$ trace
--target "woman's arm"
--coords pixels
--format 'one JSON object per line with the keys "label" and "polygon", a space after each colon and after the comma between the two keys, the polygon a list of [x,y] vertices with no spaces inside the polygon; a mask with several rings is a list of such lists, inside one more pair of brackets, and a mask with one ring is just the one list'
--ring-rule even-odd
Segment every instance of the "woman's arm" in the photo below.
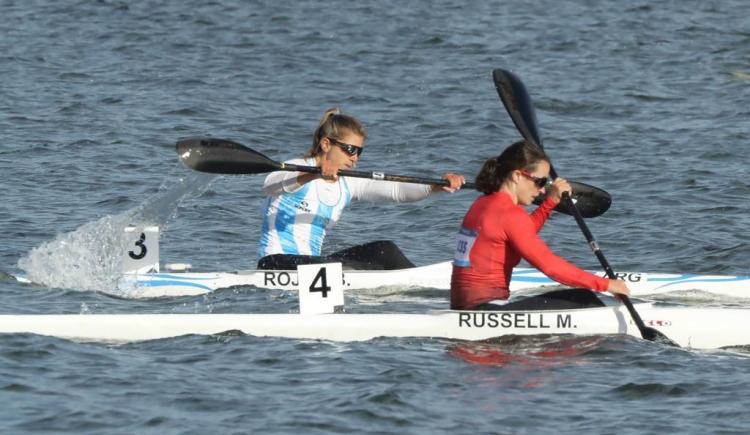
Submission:
{"label": "woman's arm", "polygon": [[557,204],[553,198],[548,197],[545,201],[536,208],[529,216],[535,227],[535,232],[539,232]]}
{"label": "woman's arm", "polygon": [[574,287],[583,287],[599,291],[607,291],[610,285],[608,279],[592,274],[581,269],[553,253],[538,235],[533,223],[528,215],[519,210],[518,217],[507,220],[511,222],[505,230],[511,244],[525,260],[551,278],[562,284]]}
{"label": "woman's arm", "polygon": [[346,177],[346,181],[352,194],[353,199],[372,201],[413,202],[426,198],[433,192],[440,191],[445,191],[452,192],[460,188],[465,182],[464,177],[460,175],[451,173],[446,173],[443,178],[449,181],[450,185],[446,186],[427,185],[411,183],[384,181]]}
{"label": "woman's arm", "polygon": [[[292,193],[298,191],[305,184],[315,179],[320,178],[320,174],[288,171],[276,171],[269,174],[264,181],[262,189],[263,193],[267,196],[276,196],[285,193]],[[302,159],[294,159],[284,162],[300,165],[310,165],[309,161]]]}
{"label": "woman's arm", "polygon": [[431,194],[431,187],[427,185],[388,181],[382,181],[358,178],[344,177],[353,199],[376,202],[383,201],[389,201],[398,203],[405,202],[414,202],[425,198]]}

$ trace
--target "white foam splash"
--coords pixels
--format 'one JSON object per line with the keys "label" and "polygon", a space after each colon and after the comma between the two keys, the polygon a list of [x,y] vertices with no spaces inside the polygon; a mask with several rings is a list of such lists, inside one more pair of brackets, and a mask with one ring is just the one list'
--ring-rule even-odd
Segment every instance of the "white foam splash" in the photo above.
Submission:
{"label": "white foam splash", "polygon": [[122,274],[122,254],[127,249],[129,242],[124,233],[124,228],[131,225],[142,226],[156,225],[161,226],[172,216],[180,202],[188,196],[202,192],[216,176],[193,173],[171,186],[162,186],[159,192],[136,207],[118,215],[107,215],[94,222],[88,222],[71,232],[58,235],[54,240],[46,242],[30,251],[27,255],[20,259],[17,266],[24,271],[31,282],[50,287],[87,291],[101,291],[119,295],[118,284]]}

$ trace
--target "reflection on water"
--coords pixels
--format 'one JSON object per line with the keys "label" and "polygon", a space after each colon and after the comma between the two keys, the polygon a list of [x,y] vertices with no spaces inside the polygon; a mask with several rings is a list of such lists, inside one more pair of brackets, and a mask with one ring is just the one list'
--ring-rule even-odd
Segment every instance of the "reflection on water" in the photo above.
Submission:
{"label": "reflection on water", "polygon": [[457,388],[454,399],[461,402],[466,406],[481,408],[484,412],[500,415],[506,414],[514,404],[546,399],[550,391],[554,391],[568,383],[566,368],[575,367],[577,372],[583,366],[598,365],[596,357],[584,357],[589,353],[601,348],[606,336],[539,335],[530,336],[511,335],[480,342],[456,342],[447,347],[448,355],[469,365],[457,381],[460,385],[472,385],[468,392],[463,388]]}
{"label": "reflection on water", "polygon": [[453,356],[461,359],[468,363],[500,367],[515,366],[533,368],[555,367],[573,364],[579,364],[583,361],[577,357],[583,355],[595,349],[605,340],[604,336],[567,336],[553,335],[515,336],[501,337],[486,341],[476,342],[457,343],[449,347],[449,353]]}

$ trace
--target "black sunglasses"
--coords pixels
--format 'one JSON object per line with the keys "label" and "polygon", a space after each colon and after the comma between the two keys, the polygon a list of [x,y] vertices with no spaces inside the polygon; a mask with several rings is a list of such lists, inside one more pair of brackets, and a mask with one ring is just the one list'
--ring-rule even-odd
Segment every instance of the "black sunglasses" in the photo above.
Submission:
{"label": "black sunglasses", "polygon": [[522,175],[533,181],[534,185],[538,188],[542,188],[546,186],[550,183],[550,180],[546,177],[537,177],[533,175],[527,171],[522,169],[519,169]]}
{"label": "black sunglasses", "polygon": [[344,143],[333,138],[328,137],[329,141],[334,145],[340,148],[347,154],[350,156],[354,156],[355,155],[359,157],[363,151],[363,147],[357,146],[350,144]]}

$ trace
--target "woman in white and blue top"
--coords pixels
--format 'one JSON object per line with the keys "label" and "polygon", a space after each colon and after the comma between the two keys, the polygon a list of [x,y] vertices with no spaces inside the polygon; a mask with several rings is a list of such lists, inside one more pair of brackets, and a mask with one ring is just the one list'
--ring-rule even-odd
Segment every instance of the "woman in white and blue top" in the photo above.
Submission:
{"label": "woman in white and blue top", "polygon": [[292,159],[289,163],[320,167],[321,174],[280,171],[269,174],[264,182],[263,191],[268,197],[265,207],[261,237],[258,252],[258,267],[262,269],[295,269],[297,265],[339,261],[343,262],[345,268],[368,269],[394,269],[414,266],[392,242],[380,241],[354,247],[326,256],[321,256],[322,244],[326,233],[339,219],[343,210],[353,200],[408,202],[421,200],[437,190],[456,191],[465,181],[463,176],[450,173],[443,175],[451,186],[445,187],[337,176],[340,169],[353,169],[359,160],[367,134],[363,125],[355,118],[342,113],[339,109],[330,109],[325,113],[313,135],[313,145],[303,159]]}

